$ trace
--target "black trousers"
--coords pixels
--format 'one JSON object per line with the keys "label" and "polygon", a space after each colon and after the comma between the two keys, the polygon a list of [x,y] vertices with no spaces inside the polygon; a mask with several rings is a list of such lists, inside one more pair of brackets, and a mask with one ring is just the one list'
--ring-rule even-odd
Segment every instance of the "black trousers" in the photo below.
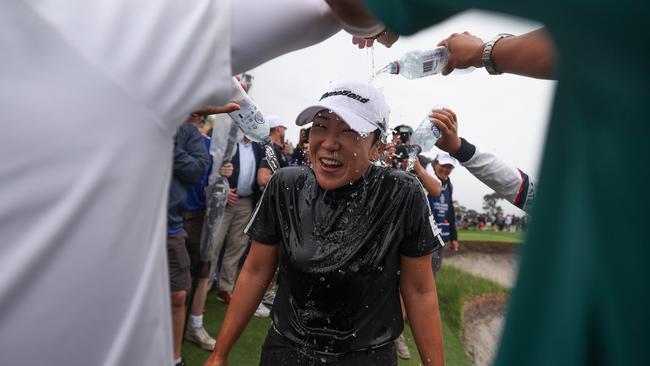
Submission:
{"label": "black trousers", "polygon": [[380,347],[337,355],[325,354],[294,343],[281,335],[271,327],[268,332],[266,339],[262,347],[262,351],[259,366],[397,366],[397,356],[394,342],[390,342]]}

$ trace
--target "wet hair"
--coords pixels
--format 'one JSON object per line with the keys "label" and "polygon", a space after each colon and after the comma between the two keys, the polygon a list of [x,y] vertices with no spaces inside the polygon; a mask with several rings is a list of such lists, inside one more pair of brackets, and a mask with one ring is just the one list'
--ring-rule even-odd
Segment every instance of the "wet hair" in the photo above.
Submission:
{"label": "wet hair", "polygon": [[382,134],[380,129],[377,129],[372,132],[373,139],[372,143],[373,145],[382,138],[381,137]]}

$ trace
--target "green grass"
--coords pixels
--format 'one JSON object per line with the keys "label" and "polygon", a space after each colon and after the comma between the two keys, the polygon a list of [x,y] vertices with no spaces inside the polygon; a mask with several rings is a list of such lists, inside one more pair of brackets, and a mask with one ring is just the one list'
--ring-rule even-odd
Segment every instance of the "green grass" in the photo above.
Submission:
{"label": "green grass", "polygon": [[521,243],[523,240],[523,234],[519,232],[512,233],[510,232],[488,231],[474,230],[458,230],[458,237],[460,242],[465,241],[480,241],[514,243]]}
{"label": "green grass", "polygon": [[[446,364],[450,366],[470,366],[470,361],[465,353],[461,335],[462,315],[462,304],[473,296],[483,293],[489,293],[506,292],[506,289],[492,282],[475,277],[453,267],[443,266],[437,277],[437,283],[442,323]],[[253,317],[243,334],[235,345],[229,359],[229,366],[249,366],[258,364],[261,347],[272,322],[267,318],[262,319]],[[214,293],[210,293],[204,320],[207,329],[210,334],[216,336],[222,320],[225,314],[226,306],[215,299]],[[202,350],[193,344],[185,342],[183,346],[183,355],[188,366],[201,366],[208,356],[208,352]],[[405,326],[405,337],[412,353],[412,358],[408,360],[399,360],[399,366],[415,366],[420,365],[416,347],[409,327]]]}

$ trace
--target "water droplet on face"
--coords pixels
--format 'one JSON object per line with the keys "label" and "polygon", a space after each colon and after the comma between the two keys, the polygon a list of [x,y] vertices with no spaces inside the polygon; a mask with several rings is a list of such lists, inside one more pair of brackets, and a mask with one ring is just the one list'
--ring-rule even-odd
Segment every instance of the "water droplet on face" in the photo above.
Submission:
{"label": "water droplet on face", "polygon": [[356,157],[357,155],[356,151],[354,154],[353,152],[353,156]]}
{"label": "water droplet on face", "polygon": [[325,278],[324,277],[320,277],[319,281],[320,280],[322,282],[326,281],[325,280]]}

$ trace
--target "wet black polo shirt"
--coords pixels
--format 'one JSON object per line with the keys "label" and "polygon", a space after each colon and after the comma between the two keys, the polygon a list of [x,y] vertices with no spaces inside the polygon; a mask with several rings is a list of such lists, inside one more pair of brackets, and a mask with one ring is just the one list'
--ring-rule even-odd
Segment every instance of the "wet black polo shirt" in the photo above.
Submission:
{"label": "wet black polo shirt", "polygon": [[266,188],[247,230],[253,239],[262,244],[279,245],[279,261],[278,290],[273,309],[272,316],[275,327],[282,335],[299,344],[327,353],[342,353],[381,345],[399,336],[403,329],[399,292],[400,255],[415,257],[430,254],[439,247],[432,228],[432,218],[424,191],[416,177],[412,174],[384,167],[371,166],[363,178],[347,186],[331,191],[326,191],[319,187],[311,167],[286,167],[275,173]]}

